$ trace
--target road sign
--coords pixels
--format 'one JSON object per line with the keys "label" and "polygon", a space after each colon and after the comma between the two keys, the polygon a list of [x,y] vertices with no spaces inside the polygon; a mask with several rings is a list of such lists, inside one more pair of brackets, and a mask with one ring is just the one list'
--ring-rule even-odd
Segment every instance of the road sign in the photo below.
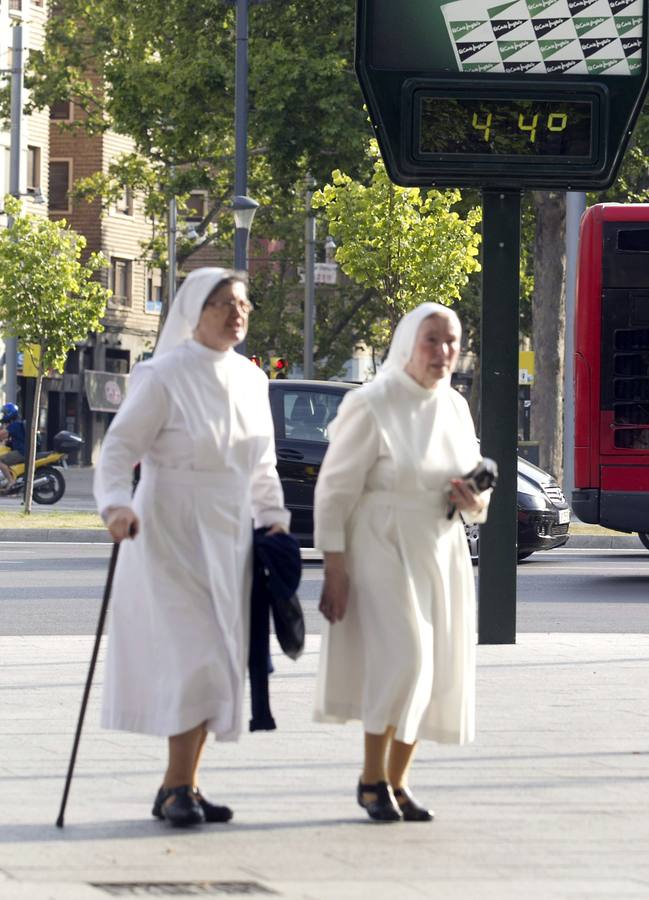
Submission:
{"label": "road sign", "polygon": [[358,0],[356,69],[388,172],[393,181],[406,186],[438,185],[522,188],[602,189],[612,184],[644,97],[648,83],[647,10],[649,0],[467,0]]}

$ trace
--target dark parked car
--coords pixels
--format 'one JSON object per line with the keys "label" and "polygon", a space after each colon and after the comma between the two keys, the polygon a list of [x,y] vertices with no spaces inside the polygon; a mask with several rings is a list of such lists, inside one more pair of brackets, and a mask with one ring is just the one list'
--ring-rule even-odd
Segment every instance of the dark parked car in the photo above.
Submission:
{"label": "dark parked car", "polygon": [[[292,529],[303,546],[311,546],[313,538],[313,498],[315,482],[327,447],[329,423],[335,418],[339,404],[347,391],[357,386],[351,383],[287,380],[271,380],[269,384],[275,432],[278,467],[287,506],[292,514]],[[570,510],[559,485],[548,473],[518,457],[518,557],[523,560],[537,550],[551,549],[565,544],[568,539]],[[479,547],[479,526],[465,526],[472,558],[477,559]]]}

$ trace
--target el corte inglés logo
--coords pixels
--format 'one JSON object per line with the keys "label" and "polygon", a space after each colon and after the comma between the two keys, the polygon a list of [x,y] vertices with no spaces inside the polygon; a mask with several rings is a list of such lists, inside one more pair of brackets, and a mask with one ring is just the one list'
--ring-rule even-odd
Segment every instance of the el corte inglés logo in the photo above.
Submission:
{"label": "el corte ingl\u00e9s logo", "polygon": [[590,56],[612,43],[614,38],[596,38],[591,39],[583,39],[579,41],[584,55],[586,57]]}
{"label": "el corte ingl\u00e9s logo", "polygon": [[566,18],[548,18],[544,19],[537,19],[533,20],[534,31],[537,38],[555,29],[570,20]]}
{"label": "el corte ingl\u00e9s logo", "polygon": [[639,38],[622,38],[621,41],[626,57],[632,56],[640,52],[642,44],[642,40]]}
{"label": "el corte ingl\u00e9s logo", "polygon": [[472,63],[469,62],[465,63],[464,62],[462,67],[463,71],[467,71],[479,73],[480,72],[487,72],[492,70],[499,64],[493,63]]}
{"label": "el corte ingl\u00e9s logo", "polygon": [[582,36],[595,29],[605,22],[609,21],[609,17],[600,16],[602,17],[578,17],[573,19],[573,23],[578,36]]}
{"label": "el corte ingl\u00e9s logo", "polygon": [[524,49],[534,42],[531,40],[521,40],[517,41],[498,41],[498,47],[502,60],[506,59],[518,52]]}
{"label": "el corte ingl\u00e9s logo", "polygon": [[549,7],[554,5],[558,0],[528,0],[527,5],[531,16],[537,16],[541,12],[542,12]]}
{"label": "el corte ingl\u00e9s logo", "polygon": [[567,0],[569,9],[573,16],[578,13],[584,10],[593,5],[598,0]]}
{"label": "el corte ingl\u00e9s logo", "polygon": [[573,43],[573,39],[558,39],[554,40],[539,40],[539,46],[543,57],[545,60],[561,50],[569,44]]}
{"label": "el corte ingl\u00e9s logo", "polygon": [[492,21],[492,29],[495,37],[508,33],[514,30],[527,22],[527,19],[514,19],[512,20],[500,20]]}
{"label": "el corte ingl\u00e9s logo", "polygon": [[539,64],[533,61],[527,62],[516,62],[506,61],[503,63],[504,71],[508,73],[525,73]]}
{"label": "el corte ingl\u00e9s logo", "polygon": [[464,21],[450,22],[450,28],[452,33],[455,38],[460,38],[474,30],[481,25],[485,24],[486,20],[468,20]]}
{"label": "el corte ingl\u00e9s logo", "polygon": [[618,59],[600,59],[596,60],[587,60],[587,69],[589,74],[598,74],[619,64],[620,60]]}
{"label": "el corte ingl\u00e9s logo", "polygon": [[457,50],[461,60],[463,60],[480,52],[494,42],[492,41],[479,41],[477,42],[465,43],[457,42]]}
{"label": "el corte ingl\u00e9s logo", "polygon": [[643,20],[641,16],[615,16],[614,21],[619,35],[622,35],[633,29],[641,26]]}
{"label": "el corte ingl\u00e9s logo", "polygon": [[610,9],[614,15],[618,12],[623,10],[628,6],[635,2],[635,0],[608,0]]}
{"label": "el corte ingl\u00e9s logo", "polygon": [[546,62],[546,73],[560,73],[569,70],[582,62],[581,58],[572,60],[550,61]]}

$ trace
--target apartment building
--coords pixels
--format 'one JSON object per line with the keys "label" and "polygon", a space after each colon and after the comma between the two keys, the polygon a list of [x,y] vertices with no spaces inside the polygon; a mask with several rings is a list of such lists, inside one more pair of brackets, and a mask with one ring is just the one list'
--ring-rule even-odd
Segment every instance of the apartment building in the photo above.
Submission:
{"label": "apartment building", "polygon": [[89,463],[95,458],[105,431],[126,390],[127,377],[134,364],[148,355],[153,349],[158,328],[162,295],[162,279],[159,271],[153,270],[142,257],[143,247],[151,232],[140,202],[127,189],[117,203],[105,208],[98,199],[90,202],[73,198],[72,191],[74,183],[97,172],[106,172],[113,158],[134,148],[130,138],[112,133],[89,136],[82,130],[68,127],[84,113],[71,101],[51,106],[49,132],[49,214],[54,220],[64,219],[87,240],[87,252],[101,251],[110,264],[98,277],[114,292],[107,309],[102,333],[90,335],[86,342],[70,353],[62,381],[57,413],[48,415],[48,433],[64,427],[79,431],[85,439],[84,460]]}
{"label": "apartment building", "polygon": [[[49,115],[44,111],[22,119],[20,150],[20,179],[19,190],[27,209],[33,213],[47,217],[47,203],[49,163]],[[13,52],[13,25],[22,25],[24,57],[30,49],[42,48],[46,13],[44,0],[3,0],[0,4],[0,77],[5,81],[9,81]],[[0,227],[6,227],[6,217],[3,211],[2,199],[10,191],[10,152],[11,138],[10,131],[0,128]],[[4,363],[0,368],[0,395],[4,396]],[[0,334],[0,358],[4,360],[4,343]]]}

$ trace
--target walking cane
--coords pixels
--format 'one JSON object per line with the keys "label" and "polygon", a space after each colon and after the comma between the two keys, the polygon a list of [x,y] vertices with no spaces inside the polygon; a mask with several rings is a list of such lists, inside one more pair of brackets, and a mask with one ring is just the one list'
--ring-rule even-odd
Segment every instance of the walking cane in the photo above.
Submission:
{"label": "walking cane", "polygon": [[56,827],[63,828],[66,805],[72,778],[86,710],[106,617],[112,586],[113,578],[119,550],[119,543],[115,542],[113,546],[98,622],[93,651],[91,658],[78,720],[77,727],[68,769],[67,776],[59,813],[56,823]]}

